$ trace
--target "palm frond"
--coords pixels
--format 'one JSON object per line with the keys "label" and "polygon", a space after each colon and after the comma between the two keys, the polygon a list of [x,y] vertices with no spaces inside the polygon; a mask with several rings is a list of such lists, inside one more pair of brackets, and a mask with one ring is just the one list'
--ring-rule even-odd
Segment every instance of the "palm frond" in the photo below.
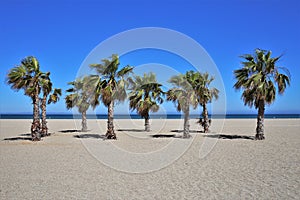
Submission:
{"label": "palm frond", "polygon": [[129,74],[130,73],[132,73],[133,69],[134,68],[128,65],[127,66],[122,68],[121,70],[117,72],[117,77],[123,77]]}

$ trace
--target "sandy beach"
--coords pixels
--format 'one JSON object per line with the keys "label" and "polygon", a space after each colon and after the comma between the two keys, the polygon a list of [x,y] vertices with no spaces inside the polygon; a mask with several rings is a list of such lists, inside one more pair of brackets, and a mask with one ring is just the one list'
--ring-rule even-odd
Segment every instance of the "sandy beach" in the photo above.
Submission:
{"label": "sandy beach", "polygon": [[255,133],[256,119],[236,119],[214,120],[211,129],[211,133],[206,134],[199,132],[200,128],[195,122],[195,118],[190,120],[192,139],[181,139],[182,120],[173,120],[155,119],[151,120],[152,131],[148,133],[143,132],[143,120],[115,120],[115,129],[118,137],[116,141],[103,140],[102,136],[106,129],[106,120],[88,120],[89,132],[84,133],[76,131],[80,128],[80,120],[48,120],[49,132],[53,134],[39,142],[30,142],[30,128],[31,120],[10,120],[0,119],[0,199],[300,199],[300,119],[265,119],[265,132],[266,140],[262,141],[251,140]]}

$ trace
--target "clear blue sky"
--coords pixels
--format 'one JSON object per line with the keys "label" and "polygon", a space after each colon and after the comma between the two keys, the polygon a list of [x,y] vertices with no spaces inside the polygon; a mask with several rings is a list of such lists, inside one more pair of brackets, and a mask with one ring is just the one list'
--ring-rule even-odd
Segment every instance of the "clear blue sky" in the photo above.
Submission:
{"label": "clear blue sky", "polygon": [[[291,87],[287,88],[286,92],[283,96],[279,96],[273,105],[266,108],[267,113],[300,113],[300,65],[298,60],[300,53],[299,39],[300,33],[300,3],[296,0],[226,0],[161,0],[157,1],[125,0],[116,0],[112,1],[106,0],[60,0],[45,1],[33,0],[5,0],[0,2],[0,64],[2,71],[0,76],[1,100],[0,113],[18,113],[31,112],[32,109],[30,99],[24,96],[22,92],[14,92],[5,83],[5,77],[10,68],[18,64],[23,57],[30,55],[36,56],[39,60],[43,71],[51,71],[51,77],[56,87],[60,87],[65,91],[68,87],[66,83],[74,79],[81,64],[91,50],[101,42],[114,35],[130,29],[144,27],[161,27],[175,30],[187,35],[195,40],[204,47],[216,64],[222,76],[226,92],[227,106],[227,113],[256,113],[255,109],[246,108],[240,98],[241,92],[237,92],[233,88],[234,81],[233,70],[240,67],[240,60],[239,55],[246,53],[252,53],[255,48],[271,50],[275,56],[285,53],[279,65],[287,67],[292,75]],[[172,62],[170,56],[162,55],[159,59],[153,52],[150,60],[145,53],[137,59],[139,64],[151,62],[161,63],[164,57],[167,65]],[[67,113],[63,99],[58,104],[48,106],[48,112]],[[175,112],[173,104],[164,106],[170,112]],[[97,113],[105,113],[107,109],[97,108]],[[179,66],[180,70],[185,71],[185,66]],[[134,56],[131,63],[122,64],[135,64]],[[126,63],[130,59],[122,59]]]}

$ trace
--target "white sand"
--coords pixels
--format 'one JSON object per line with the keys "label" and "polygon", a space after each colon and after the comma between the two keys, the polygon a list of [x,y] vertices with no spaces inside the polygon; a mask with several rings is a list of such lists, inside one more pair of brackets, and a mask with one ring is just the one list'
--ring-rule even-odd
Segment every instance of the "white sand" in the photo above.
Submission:
{"label": "white sand", "polygon": [[[209,137],[202,133],[191,132],[193,138],[186,140],[178,138],[151,138],[155,134],[170,135],[175,134],[183,134],[170,131],[182,129],[182,120],[152,120],[152,132],[146,133],[140,131],[143,127],[143,120],[115,120],[115,127],[118,137],[117,141],[104,141],[98,136],[105,133],[106,120],[88,120],[90,131],[86,133],[74,132],[63,133],[59,131],[80,129],[80,121],[68,120],[48,120],[49,130],[53,135],[45,138],[40,142],[27,141],[31,120],[6,120],[0,119],[0,199],[300,199],[300,119],[265,119],[265,129],[266,141],[256,141],[242,138],[232,139],[215,138],[215,133],[233,136],[254,136],[256,119],[226,120],[223,128],[223,120],[214,120]],[[191,130],[200,130],[192,118],[191,123]],[[85,138],[77,138],[78,135]]]}

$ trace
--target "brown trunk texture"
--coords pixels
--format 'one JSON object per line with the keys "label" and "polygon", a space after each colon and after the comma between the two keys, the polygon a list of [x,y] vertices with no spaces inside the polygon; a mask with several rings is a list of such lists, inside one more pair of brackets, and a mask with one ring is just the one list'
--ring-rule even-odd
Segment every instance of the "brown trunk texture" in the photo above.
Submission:
{"label": "brown trunk texture", "polygon": [[31,128],[31,132],[32,140],[35,141],[40,141],[41,139],[40,121],[39,110],[39,93],[38,91],[39,89],[37,84],[35,91],[35,94],[32,100],[33,100],[33,122]]}
{"label": "brown trunk texture", "polygon": [[149,120],[150,118],[148,113],[147,116],[145,118],[145,130],[146,132],[150,132],[150,124]]}
{"label": "brown trunk texture", "polygon": [[113,106],[114,108],[114,103],[112,100],[108,106],[108,116],[107,127],[106,138],[109,139],[117,139],[116,135],[114,131],[114,127],[113,120],[114,113]]}
{"label": "brown trunk texture", "polygon": [[257,123],[255,139],[258,140],[263,140],[265,139],[264,134],[264,117],[265,105],[264,100],[259,100],[258,111]]}
{"label": "brown trunk texture", "polygon": [[189,106],[187,106],[187,109],[184,113],[184,125],[183,138],[188,138],[190,137],[189,130],[190,125],[189,124]]}
{"label": "brown trunk texture", "polygon": [[41,105],[42,115],[42,125],[41,132],[41,136],[44,137],[49,135],[48,132],[46,117],[46,105],[47,95],[44,95],[42,101]]}
{"label": "brown trunk texture", "polygon": [[203,123],[204,133],[208,133],[209,131],[209,124],[208,113],[206,104],[203,104]]}
{"label": "brown trunk texture", "polygon": [[86,111],[82,112],[82,127],[81,131],[83,132],[87,132],[87,120]]}

